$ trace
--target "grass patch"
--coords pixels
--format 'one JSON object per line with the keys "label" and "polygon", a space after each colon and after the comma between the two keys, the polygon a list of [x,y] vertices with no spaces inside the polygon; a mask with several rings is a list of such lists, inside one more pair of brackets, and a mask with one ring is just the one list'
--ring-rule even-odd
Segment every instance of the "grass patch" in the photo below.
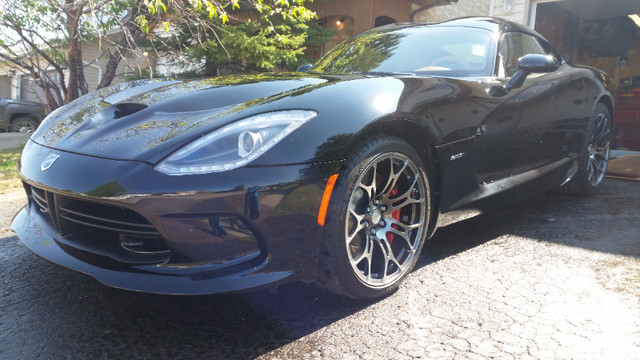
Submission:
{"label": "grass patch", "polygon": [[11,149],[0,150],[0,193],[2,193],[14,190],[21,189],[22,185],[17,172],[17,165],[23,146],[22,146]]}

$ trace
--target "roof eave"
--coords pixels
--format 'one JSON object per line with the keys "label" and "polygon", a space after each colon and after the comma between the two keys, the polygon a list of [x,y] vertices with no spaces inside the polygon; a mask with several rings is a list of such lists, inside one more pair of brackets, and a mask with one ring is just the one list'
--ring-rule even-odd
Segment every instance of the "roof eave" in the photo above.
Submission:
{"label": "roof eave", "polygon": [[407,0],[409,1],[416,4],[420,5],[423,7],[428,7],[426,8],[432,7],[446,5],[450,5],[459,1],[457,0]]}

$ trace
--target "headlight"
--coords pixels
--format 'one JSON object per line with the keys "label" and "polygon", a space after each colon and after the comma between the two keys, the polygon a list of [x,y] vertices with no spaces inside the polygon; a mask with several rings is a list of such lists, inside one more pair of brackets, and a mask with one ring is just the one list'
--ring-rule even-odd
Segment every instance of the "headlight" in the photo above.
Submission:
{"label": "headlight", "polygon": [[232,170],[245,165],[259,157],[293,131],[318,114],[314,111],[306,110],[289,110],[262,114],[247,118],[218,129],[186,145],[160,162],[154,169],[171,176],[202,174]]}

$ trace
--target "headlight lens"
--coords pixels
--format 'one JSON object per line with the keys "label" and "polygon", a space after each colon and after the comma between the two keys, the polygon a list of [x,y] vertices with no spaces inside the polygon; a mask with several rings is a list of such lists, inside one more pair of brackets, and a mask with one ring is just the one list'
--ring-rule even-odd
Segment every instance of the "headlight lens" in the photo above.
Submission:
{"label": "headlight lens", "polygon": [[318,114],[314,111],[308,110],[287,110],[256,115],[225,126],[189,143],[159,163],[154,169],[171,176],[203,174],[232,170],[244,166],[259,157],[293,131]]}

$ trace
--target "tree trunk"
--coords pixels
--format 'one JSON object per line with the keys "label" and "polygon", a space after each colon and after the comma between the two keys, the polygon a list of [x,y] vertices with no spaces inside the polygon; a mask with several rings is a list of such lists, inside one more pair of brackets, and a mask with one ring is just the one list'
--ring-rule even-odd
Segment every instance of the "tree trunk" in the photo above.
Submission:
{"label": "tree trunk", "polygon": [[69,103],[79,97],[79,82],[80,74],[83,70],[81,54],[79,42],[79,33],[78,28],[82,7],[80,7],[72,0],[66,0],[66,9],[68,22],[66,26],[67,30],[69,48],[67,53],[68,71],[67,91],[65,95],[65,103]]}
{"label": "tree trunk", "polygon": [[103,88],[111,85],[111,83],[115,77],[117,68],[120,62],[136,42],[145,38],[148,34],[140,29],[140,27],[133,21],[139,14],[138,8],[135,9],[130,9],[121,21],[125,28],[121,39],[116,45],[115,50],[110,52],[106,67],[101,80],[98,85],[97,89]]}

